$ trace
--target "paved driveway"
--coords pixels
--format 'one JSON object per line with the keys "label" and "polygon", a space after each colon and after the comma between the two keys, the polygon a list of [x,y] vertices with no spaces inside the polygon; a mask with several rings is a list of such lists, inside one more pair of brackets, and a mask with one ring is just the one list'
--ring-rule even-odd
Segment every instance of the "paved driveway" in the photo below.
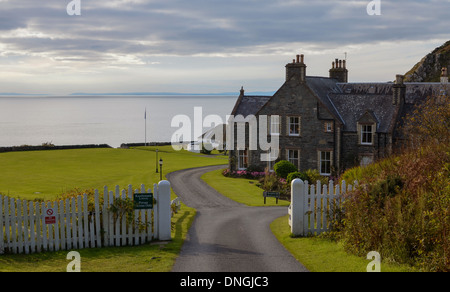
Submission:
{"label": "paved driveway", "polygon": [[189,232],[180,254],[174,266],[173,271],[178,272],[303,272],[308,270],[294,258],[278,241],[272,233],[269,226],[272,221],[287,214],[287,207],[248,207],[231,200],[223,196],[200,179],[201,175],[207,172],[222,168],[226,166],[214,166],[184,170],[168,174],[167,177],[174,191],[186,205],[197,209],[197,215]]}

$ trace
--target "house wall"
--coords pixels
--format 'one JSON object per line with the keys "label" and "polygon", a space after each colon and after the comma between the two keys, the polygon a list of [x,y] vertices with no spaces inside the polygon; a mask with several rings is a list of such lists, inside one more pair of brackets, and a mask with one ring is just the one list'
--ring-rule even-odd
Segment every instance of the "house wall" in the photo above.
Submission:
{"label": "house wall", "polygon": [[[339,133],[336,129],[336,124],[331,115],[318,101],[309,88],[306,83],[302,82],[294,77],[287,81],[259,112],[256,116],[265,115],[269,116],[274,115],[280,115],[281,132],[279,136],[280,154],[277,160],[287,160],[287,149],[300,150],[300,171],[318,168],[318,151],[333,151],[333,164],[336,168],[339,164],[336,146]],[[268,163],[261,160],[262,150],[249,151],[249,165],[263,169],[267,167]],[[300,117],[300,134],[298,137],[289,135],[288,131],[289,123],[287,118],[291,116],[296,116]],[[238,151],[230,151],[230,165],[231,169],[237,169]],[[325,123],[328,122],[332,123],[333,132],[326,132]],[[246,135],[246,141],[248,141],[249,136],[247,128]],[[235,150],[237,145],[235,141]]]}

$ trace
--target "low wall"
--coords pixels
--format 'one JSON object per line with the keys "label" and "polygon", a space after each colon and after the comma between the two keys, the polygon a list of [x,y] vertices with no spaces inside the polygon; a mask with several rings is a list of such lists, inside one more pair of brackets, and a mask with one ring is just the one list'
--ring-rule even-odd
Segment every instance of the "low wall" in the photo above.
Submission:
{"label": "low wall", "polygon": [[[125,143],[121,144],[120,148],[138,147],[143,146],[169,146],[173,144],[170,142],[149,142],[147,143]],[[179,145],[187,144],[191,143],[189,142],[183,142]]]}
{"label": "low wall", "polygon": [[106,144],[87,144],[85,145],[63,145],[59,146],[55,145],[46,145],[36,146],[26,145],[20,146],[4,147],[0,147],[0,153],[6,152],[27,151],[53,150],[77,149],[98,148],[112,148],[112,147]]}

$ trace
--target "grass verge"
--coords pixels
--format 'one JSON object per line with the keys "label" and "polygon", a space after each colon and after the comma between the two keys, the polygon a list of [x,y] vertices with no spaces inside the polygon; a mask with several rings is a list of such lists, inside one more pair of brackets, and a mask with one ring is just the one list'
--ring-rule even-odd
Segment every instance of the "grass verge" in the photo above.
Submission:
{"label": "grass verge", "polygon": [[[222,170],[217,170],[204,174],[201,178],[209,185],[225,196],[237,202],[250,206],[277,206],[275,198],[266,198],[266,204],[264,204],[263,191],[262,189],[256,186],[257,180],[251,180],[247,179],[226,177],[222,175]],[[278,206],[289,206],[290,202],[283,200],[278,200]]]}
{"label": "grass verge", "polygon": [[[340,243],[325,238],[315,237],[305,237],[295,238],[291,237],[291,233],[288,223],[288,215],[276,219],[272,222],[271,227],[272,232],[291,254],[309,270],[312,272],[366,272],[367,266],[370,262],[370,260],[353,255],[347,253]],[[416,270],[406,265],[399,265],[391,263],[381,262],[381,272],[412,272]]]}

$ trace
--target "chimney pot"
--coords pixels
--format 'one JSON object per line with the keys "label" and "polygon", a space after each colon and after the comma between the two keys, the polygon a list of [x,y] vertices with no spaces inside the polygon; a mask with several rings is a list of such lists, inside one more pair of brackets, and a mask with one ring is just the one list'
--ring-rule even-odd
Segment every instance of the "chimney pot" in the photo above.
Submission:
{"label": "chimney pot", "polygon": [[304,61],[304,55],[302,55],[304,54],[300,55],[301,59],[301,62],[303,65]]}
{"label": "chimney pot", "polygon": [[296,55],[296,63],[299,63],[300,55]]}
{"label": "chimney pot", "polygon": [[343,68],[346,69],[346,60],[343,60]]}
{"label": "chimney pot", "polygon": [[400,74],[396,75],[396,84],[401,85],[403,85],[403,80],[404,76],[402,75],[398,75]]}

